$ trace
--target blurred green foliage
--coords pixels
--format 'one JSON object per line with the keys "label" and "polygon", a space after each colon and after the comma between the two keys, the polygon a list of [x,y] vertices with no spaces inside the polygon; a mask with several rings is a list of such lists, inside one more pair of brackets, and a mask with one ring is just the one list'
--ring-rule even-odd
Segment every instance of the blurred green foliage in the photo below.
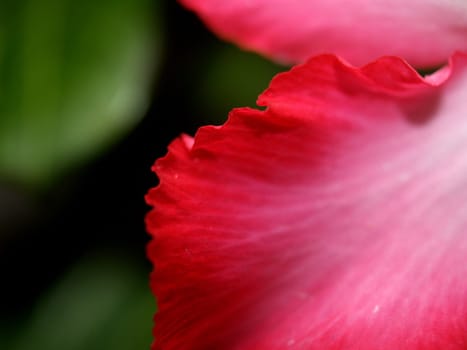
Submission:
{"label": "blurred green foliage", "polygon": [[212,123],[218,124],[225,121],[228,113],[232,108],[241,107],[256,107],[256,99],[268,86],[270,81],[274,75],[286,69],[252,52],[243,51],[232,45],[224,43],[219,43],[215,48],[203,53],[203,60],[199,67],[196,77],[194,93],[195,100],[203,102],[203,109],[208,113],[205,117],[205,121]]}
{"label": "blurred green foliage", "polygon": [[[146,212],[143,196],[157,181],[150,167],[155,158],[165,153],[168,139],[206,123],[222,123],[232,108],[246,106],[254,107],[256,98],[268,85],[275,73],[286,69],[252,53],[243,51],[219,39],[205,28],[196,16],[170,0],[0,0],[0,249],[9,242],[14,249],[4,256],[5,270],[13,270],[4,282],[4,289],[28,289],[29,293],[9,293],[3,302],[16,304],[0,320],[0,350],[46,349],[51,350],[121,350],[148,349],[152,340],[151,331],[156,304],[149,288],[149,266],[143,247],[131,252],[130,246],[140,245],[147,237],[143,223]],[[24,191],[24,187],[45,190],[44,193],[61,193],[73,171],[87,168],[88,178],[71,181],[74,190],[57,198],[52,206],[34,192]],[[103,154],[110,150],[111,160],[99,161],[96,170],[88,161]],[[126,254],[105,253],[113,244]],[[119,144],[125,134],[133,137],[121,147],[110,148]],[[139,128],[131,128],[146,116]],[[34,282],[46,280],[37,287]],[[74,257],[64,261],[63,255]],[[73,244],[63,244],[69,238]],[[13,285],[24,280],[20,287]]]}
{"label": "blurred green foliage", "polygon": [[116,140],[143,116],[148,100],[156,58],[160,50],[160,37],[156,34],[158,29],[156,1],[146,0],[19,0],[0,0],[0,177],[14,183],[31,186],[46,184],[71,167],[79,164]]}
{"label": "blurred green foliage", "polygon": [[156,308],[154,299],[148,288],[148,276],[137,267],[130,264],[128,258],[115,255],[108,255],[89,257],[70,270],[41,300],[19,331],[13,335],[0,337],[0,345],[2,349],[19,350],[39,349],[56,350],[100,350],[105,349],[120,350],[147,349],[152,340],[151,332],[153,315]]}

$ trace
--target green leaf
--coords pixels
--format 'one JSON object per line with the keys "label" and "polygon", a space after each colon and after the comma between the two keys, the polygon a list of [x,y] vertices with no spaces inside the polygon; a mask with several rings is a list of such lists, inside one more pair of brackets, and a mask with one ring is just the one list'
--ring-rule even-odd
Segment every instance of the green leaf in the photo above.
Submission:
{"label": "green leaf", "polygon": [[148,103],[150,87],[159,50],[157,11],[152,0],[84,0],[80,1],[64,0],[2,0],[0,4],[0,178],[34,186],[53,181],[56,176],[88,159],[114,142],[141,118]]}
{"label": "green leaf", "polygon": [[130,263],[124,257],[109,256],[97,258],[91,258],[81,262],[74,268],[54,287],[45,295],[32,313],[30,318],[7,349],[16,350],[45,349],[50,350],[100,350],[104,349],[121,350],[148,349],[152,341],[151,329],[153,324],[152,318],[156,308],[154,299],[149,289],[147,273]]}

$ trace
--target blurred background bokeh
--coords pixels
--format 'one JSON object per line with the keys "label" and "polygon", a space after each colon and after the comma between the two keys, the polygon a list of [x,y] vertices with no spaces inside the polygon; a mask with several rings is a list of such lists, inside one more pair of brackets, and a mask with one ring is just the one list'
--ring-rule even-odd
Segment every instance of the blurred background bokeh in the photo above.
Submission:
{"label": "blurred background bokeh", "polygon": [[149,209],[143,200],[147,190],[157,184],[157,177],[149,170],[155,159],[165,154],[168,143],[182,132],[193,135],[200,125],[224,123],[230,109],[241,106],[254,106],[258,94],[266,88],[273,75],[285,69],[251,53],[246,52],[220,40],[207,30],[196,16],[171,0],[0,0],[0,349],[24,350],[29,349],[73,350],[90,349],[148,349],[151,342],[152,318],[157,305],[148,287],[148,276],[152,268],[145,255],[145,246],[149,239],[144,226],[144,215]]}

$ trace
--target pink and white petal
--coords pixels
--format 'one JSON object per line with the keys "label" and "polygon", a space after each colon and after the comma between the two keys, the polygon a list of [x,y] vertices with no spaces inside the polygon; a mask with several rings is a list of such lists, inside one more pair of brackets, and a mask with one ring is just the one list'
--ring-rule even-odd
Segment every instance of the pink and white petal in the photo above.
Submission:
{"label": "pink and white petal", "polygon": [[320,56],[277,76],[259,99],[259,104],[268,107],[263,111],[245,108],[233,110],[226,125],[202,127],[193,139],[185,135],[171,145],[167,156],[157,161],[153,167],[161,183],[147,194],[147,203],[154,207],[147,216],[147,229],[153,237],[147,252],[155,267],[150,284],[158,300],[159,310],[155,318],[153,350],[207,350],[214,349],[239,350],[320,349],[372,350],[376,349],[459,350],[467,347],[467,55],[458,53],[452,58],[449,66],[424,79],[399,58],[384,58],[361,68],[355,68],[330,55]]}
{"label": "pink and white petal", "polygon": [[431,67],[445,63],[451,54],[457,50],[467,50],[467,3],[462,0],[351,0],[247,0],[179,0],[188,8],[196,12],[212,30],[222,37],[243,47],[260,53],[285,63],[302,63],[314,54],[331,53],[339,55],[353,64],[364,64],[383,55],[398,55],[419,68]]}

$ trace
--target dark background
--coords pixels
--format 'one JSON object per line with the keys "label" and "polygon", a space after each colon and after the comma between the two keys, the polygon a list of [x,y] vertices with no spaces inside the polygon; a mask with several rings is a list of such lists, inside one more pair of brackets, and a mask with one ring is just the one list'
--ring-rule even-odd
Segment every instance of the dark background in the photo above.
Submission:
{"label": "dark background", "polygon": [[152,77],[149,106],[140,122],[126,131],[123,136],[108,146],[97,151],[84,162],[70,167],[48,185],[32,191],[10,180],[1,182],[1,210],[5,218],[0,248],[1,297],[0,302],[0,349],[127,349],[148,348],[151,341],[152,316],[156,307],[148,286],[148,276],[152,267],[146,258],[145,247],[149,239],[144,226],[144,215],[149,209],[144,200],[145,193],[157,183],[157,177],[149,170],[155,159],[164,155],[170,141],[182,133],[193,135],[200,125],[223,123],[231,107],[254,106],[257,95],[265,88],[274,74],[284,69],[254,54],[246,52],[220,40],[206,28],[196,16],[175,2],[166,0],[156,4],[154,10],[162,29],[154,39],[162,42],[159,62]]}

